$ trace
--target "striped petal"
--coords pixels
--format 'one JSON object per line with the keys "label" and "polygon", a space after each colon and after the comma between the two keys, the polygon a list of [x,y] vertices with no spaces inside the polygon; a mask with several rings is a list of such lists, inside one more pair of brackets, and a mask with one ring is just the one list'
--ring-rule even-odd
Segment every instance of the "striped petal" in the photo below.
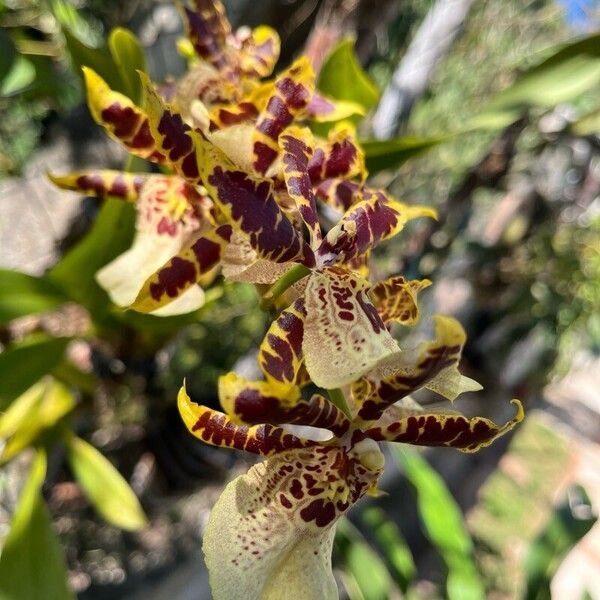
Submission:
{"label": "striped petal", "polygon": [[199,57],[218,69],[225,69],[228,65],[228,59],[226,55],[226,44],[227,38],[231,33],[231,28],[226,16],[224,6],[220,0],[193,0],[192,8],[184,7],[184,23],[187,36]]}
{"label": "striped petal", "polygon": [[86,85],[88,105],[91,114],[95,121],[104,128],[110,137],[124,145],[127,150],[133,154],[154,162],[164,163],[164,158],[161,153],[157,151],[155,143],[150,131],[147,115],[126,96],[118,92],[113,91],[103,79],[89,67],[82,67]]}
{"label": "striped petal", "polygon": [[465,391],[475,391],[482,388],[478,383],[461,375],[457,368],[466,338],[465,332],[458,321],[450,317],[435,316],[436,340],[432,342],[426,342],[414,352],[407,351],[389,357],[379,363],[375,369],[364,378],[352,384],[352,396],[358,408],[358,416],[365,421],[379,419],[386,408],[417,390],[424,387],[452,400]]}
{"label": "striped petal", "polygon": [[293,261],[300,262],[310,267],[314,265],[314,256],[311,249],[278,205],[273,190],[272,182],[255,178],[237,168],[222,152],[198,132],[191,134],[194,139],[203,183],[226,219],[235,229],[243,234],[259,257],[277,263],[283,263]]}
{"label": "striped petal", "polygon": [[277,319],[273,321],[260,347],[258,359],[261,370],[267,380],[285,386],[299,386],[307,380],[303,367],[302,345],[304,332],[304,322],[306,315],[303,298],[299,298],[290,306],[281,312]]}
{"label": "striped petal", "polygon": [[288,194],[294,200],[302,218],[309,232],[311,247],[315,247],[323,239],[317,213],[316,204],[308,169],[309,161],[313,155],[314,139],[309,129],[291,126],[281,135],[280,142],[282,150],[283,172]]}
{"label": "striped petal", "polygon": [[319,144],[315,150],[308,167],[311,181],[315,184],[326,179],[343,177],[350,178],[359,175],[363,181],[367,175],[364,160],[364,155],[358,144],[354,128],[346,124],[340,124],[332,129],[328,135],[328,139],[323,143]]}
{"label": "striped petal", "polygon": [[192,184],[201,184],[195,149],[191,135],[192,129],[183,119],[182,115],[174,111],[160,98],[147,75],[139,72],[142,84],[144,96],[144,104],[148,117],[149,131],[158,149],[165,157],[170,167],[179,175]]}
{"label": "striped petal", "polygon": [[385,357],[400,350],[390,335],[367,295],[369,284],[354,272],[337,267],[332,267],[314,272],[310,275],[304,297],[306,313],[302,349],[308,373],[315,384],[326,389],[337,388],[352,383],[374,368]]}
{"label": "striped petal", "polygon": [[395,276],[379,282],[372,287],[369,293],[371,299],[384,323],[388,325],[393,322],[397,322],[403,325],[413,325],[419,321],[419,310],[417,302],[417,295],[421,290],[430,286],[432,282],[428,279],[407,281],[403,276]]}
{"label": "striped petal", "polygon": [[224,248],[231,236],[231,226],[223,225],[198,235],[173,257],[165,263],[146,279],[141,289],[130,307],[140,312],[153,312],[179,297],[219,264]]}
{"label": "striped petal", "polygon": [[253,143],[254,155],[253,165],[257,173],[265,175],[279,154],[279,136],[306,107],[314,90],[314,73],[307,59],[303,57],[296,61],[276,79],[273,93],[257,120]]}
{"label": "striped petal", "polygon": [[133,202],[137,200],[139,193],[147,178],[145,175],[109,170],[85,170],[76,171],[64,176],[58,176],[48,173],[48,177],[54,184],[63,189],[81,192],[87,195],[102,198],[110,196],[120,198],[128,202]]}
{"label": "striped petal", "polygon": [[255,425],[237,424],[227,415],[205,406],[194,403],[189,397],[183,386],[178,393],[178,408],[181,416],[188,430],[196,437],[207,444],[241,450],[264,456],[269,456],[293,449],[306,448],[317,445],[317,442],[297,437],[287,432],[282,428],[266,424]]}
{"label": "striped petal", "polygon": [[524,419],[524,412],[521,402],[515,399],[511,401],[517,406],[517,413],[515,417],[500,426],[485,417],[477,417],[469,418],[459,413],[438,412],[426,409],[408,409],[395,406],[390,407],[392,422],[383,425],[375,424],[365,431],[365,435],[374,440],[378,441],[399,442],[425,446],[444,446],[456,448],[464,452],[475,452],[490,445],[494,440],[508,432]]}
{"label": "striped petal", "polygon": [[347,450],[336,446],[320,446],[278,454],[251,468],[249,472],[231,482],[213,507],[202,542],[214,600],[275,600],[279,598],[333,600],[339,598],[331,566],[331,555],[335,524],[338,518],[370,489],[374,488],[383,467],[383,457],[374,441],[366,439]]}
{"label": "striped petal", "polygon": [[337,225],[330,230],[317,251],[319,263],[325,265],[340,261],[347,261],[366,252],[380,242],[389,238],[400,232],[408,221],[417,217],[426,216],[435,218],[436,214],[433,209],[421,206],[410,206],[388,198],[381,190],[363,190],[366,198],[356,204],[349,209]]}
{"label": "striped petal", "polygon": [[272,73],[280,53],[280,39],[278,33],[270,27],[262,25],[257,27],[251,31],[249,35],[242,40],[241,47],[237,55],[240,62],[240,70],[246,76],[258,79],[268,77]]}
{"label": "striped petal", "polygon": [[339,439],[350,429],[351,423],[344,413],[323,396],[316,394],[307,400],[301,398],[297,387],[285,387],[265,381],[249,381],[232,372],[219,379],[219,399],[226,413],[237,423],[246,424],[268,423],[272,425],[289,424],[315,427],[331,431]]}

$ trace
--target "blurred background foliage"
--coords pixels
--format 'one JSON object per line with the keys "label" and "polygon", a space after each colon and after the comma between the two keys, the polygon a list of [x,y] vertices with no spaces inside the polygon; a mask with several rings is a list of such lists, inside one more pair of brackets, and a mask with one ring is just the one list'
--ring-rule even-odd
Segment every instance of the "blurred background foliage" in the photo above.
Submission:
{"label": "blurred background foliage", "polygon": [[[132,243],[133,209],[110,199],[80,214],[60,246],[61,259],[40,276],[6,270],[0,271],[0,463],[0,598],[68,598],[74,590],[82,598],[184,597],[187,588],[208,599],[207,582],[199,567],[199,538],[210,507],[225,479],[244,469],[246,458],[200,445],[187,436],[174,407],[175,394],[184,378],[192,398],[215,407],[217,376],[232,368],[253,371],[252,352],[268,326],[268,317],[258,311],[254,288],[218,281],[207,293],[207,305],[188,316],[160,318],[117,309],[93,279],[96,271]],[[473,2],[461,32],[435,69],[426,91],[396,125],[393,139],[372,139],[372,111],[360,125],[370,169],[378,182],[406,202],[433,205],[441,212],[438,224],[418,224],[377,253],[375,272],[430,278],[436,283],[425,299],[424,314],[443,312],[459,315],[469,334],[464,370],[485,384],[489,416],[502,419],[499,406],[512,393],[547,411],[540,394],[544,385],[600,352],[600,40],[597,8],[585,2],[584,20],[566,21],[564,6],[550,0]],[[474,458],[404,449],[386,458],[398,466],[381,485],[391,496],[365,502],[339,526],[334,560],[342,591],[350,600],[397,598],[550,598],[550,582],[565,555],[596,523],[592,503],[582,488],[565,485],[565,473],[574,459],[571,444],[535,411],[509,447],[506,439]],[[117,89],[135,99],[138,89],[133,64],[160,80],[182,67],[174,45],[182,30],[170,2],[78,0],[5,0],[0,3],[0,175],[16,178],[41,148],[52,148],[53,133],[81,119],[83,98],[78,67],[90,64]],[[237,24],[267,22],[278,28],[284,41],[283,63],[325,32],[336,31],[320,73],[319,88],[335,96],[356,101],[373,110],[435,1],[382,2],[378,12],[369,2],[356,2],[350,19],[346,2],[272,1],[261,3],[229,2],[230,15]],[[169,583],[172,570],[183,573],[184,585]]]}

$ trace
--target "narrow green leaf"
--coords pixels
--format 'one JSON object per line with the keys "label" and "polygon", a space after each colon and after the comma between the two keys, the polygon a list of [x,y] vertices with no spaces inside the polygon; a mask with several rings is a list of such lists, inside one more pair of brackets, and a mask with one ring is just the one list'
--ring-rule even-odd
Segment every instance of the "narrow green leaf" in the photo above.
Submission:
{"label": "narrow green leaf", "polygon": [[127,94],[134,102],[139,103],[142,98],[142,92],[141,81],[138,75],[137,71],[147,72],[147,66],[143,50],[137,37],[130,31],[124,28],[119,27],[112,30],[108,39],[108,46],[124,87],[127,89]]}
{"label": "narrow green leaf", "polygon": [[549,600],[551,596],[550,591],[550,583],[555,572],[568,552],[592,527],[597,522],[597,517],[593,514],[590,501],[584,489],[580,486],[576,486],[569,491],[567,501],[560,505],[552,515],[542,531],[530,547],[525,563],[525,569],[527,580],[527,589],[524,599],[529,600]]}
{"label": "narrow green leaf", "polygon": [[148,522],[136,496],[126,481],[112,464],[95,447],[75,436],[71,436],[68,441],[68,459],[74,474],[88,498],[102,516],[110,523],[126,530],[136,530],[144,527]]}
{"label": "narrow green leaf", "polygon": [[446,135],[434,137],[420,137],[408,136],[387,140],[362,140],[361,145],[365,154],[365,160],[368,171],[372,175],[385,169],[392,168],[397,168],[410,159],[420,155],[426,152],[439,144],[444,143],[452,139],[455,135]]}
{"label": "narrow green leaf", "polygon": [[338,523],[336,533],[336,546],[342,559],[357,585],[365,600],[387,600],[390,595],[390,589],[391,583],[389,574],[385,565],[381,559],[370,547],[360,532],[346,519],[341,519]]}
{"label": "narrow green leaf", "polygon": [[472,557],[473,546],[471,538],[465,526],[461,511],[448,490],[442,478],[433,470],[422,456],[414,451],[403,448],[395,448],[394,454],[405,475],[415,489],[419,513],[427,536],[435,546],[448,568],[447,595],[450,600],[479,600],[485,598],[484,589]]}
{"label": "narrow green leaf", "polygon": [[326,60],[321,69],[317,86],[320,91],[329,96],[336,99],[352,101],[360,105],[366,110],[373,108],[379,101],[379,91],[375,85],[362,68],[354,52],[354,41],[350,39],[345,39],[335,48]]}
{"label": "narrow green leaf", "polygon": [[574,100],[581,94],[600,84],[600,32],[562,46],[543,61],[519,75],[513,84],[495,96],[479,118],[475,118],[476,123],[480,118],[484,120],[491,115],[509,113],[516,110],[521,112],[531,106],[539,106],[550,107],[560,103]]}
{"label": "narrow green leaf", "polygon": [[41,489],[46,473],[46,456],[44,451],[38,449],[29,478],[20,497],[18,506],[0,558],[0,598],[6,600],[67,600],[75,597],[68,587],[65,561],[60,544],[52,528],[51,518],[42,498]]}
{"label": "narrow green leaf", "polygon": [[10,346],[0,354],[0,410],[6,407],[8,403],[22,394],[44,375],[54,370],[61,361],[70,338],[49,338],[44,336],[31,339],[21,343]]}
{"label": "narrow green leaf", "polygon": [[0,85],[0,96],[5,97],[9,97],[24,91],[33,84],[36,74],[36,70],[34,64],[28,59],[19,54],[12,65],[10,70],[3,79]]}
{"label": "narrow green leaf", "polygon": [[0,325],[4,325],[13,319],[23,316],[55,309],[69,299],[60,288],[44,277],[36,277],[13,271],[0,269]]}
{"label": "narrow green leaf", "polygon": [[38,392],[38,386],[34,386],[33,390],[29,390],[14,401],[0,418],[0,429],[7,440],[0,456],[0,464],[6,463],[23,450],[34,444],[43,433],[55,425],[75,407],[75,401],[71,393],[65,386],[48,378],[41,383],[41,393]]}
{"label": "narrow green leaf", "polygon": [[383,510],[377,507],[370,507],[363,512],[362,520],[372,533],[390,568],[393,576],[403,593],[406,593],[416,574],[416,568],[411,551],[397,526],[387,516]]}

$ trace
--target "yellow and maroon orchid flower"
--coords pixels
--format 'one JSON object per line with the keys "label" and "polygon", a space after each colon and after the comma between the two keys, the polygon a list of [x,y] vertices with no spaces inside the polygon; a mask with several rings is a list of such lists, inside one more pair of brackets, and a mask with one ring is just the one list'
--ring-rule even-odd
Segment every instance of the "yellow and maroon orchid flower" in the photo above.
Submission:
{"label": "yellow and maroon orchid flower", "polygon": [[[461,392],[478,389],[478,384],[460,374],[457,367],[466,335],[457,321],[448,317],[436,317],[436,340],[415,351],[402,352],[385,328],[384,319],[414,324],[416,291],[429,282],[408,282],[395,278],[381,283],[372,303],[367,283],[339,266],[312,271],[304,294],[278,316],[263,339],[258,358],[265,380],[252,382],[231,372],[219,380],[219,396],[224,413],[194,403],[182,387],[178,399],[179,411],[190,432],[205,443],[248,451],[267,458],[227,485],[212,510],[204,536],[203,547],[215,600],[279,598],[338,598],[331,568],[331,547],[336,521],[365,494],[375,492],[384,461],[377,442],[399,442],[427,446],[446,446],[473,453],[512,429],[524,416],[518,400],[516,417],[501,426],[484,417],[469,418],[458,412],[421,407],[408,396],[424,386],[453,400]],[[312,381],[322,388],[346,385],[346,401],[335,403],[319,393],[303,395],[303,387]],[[401,289],[402,300],[390,301],[390,289]]]}

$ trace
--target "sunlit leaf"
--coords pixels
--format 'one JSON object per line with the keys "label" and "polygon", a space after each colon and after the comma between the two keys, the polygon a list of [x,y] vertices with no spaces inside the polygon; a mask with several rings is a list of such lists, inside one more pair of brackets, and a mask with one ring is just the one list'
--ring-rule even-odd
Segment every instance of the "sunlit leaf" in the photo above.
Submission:
{"label": "sunlit leaf", "polygon": [[385,565],[379,556],[371,549],[358,529],[345,519],[341,519],[338,524],[335,542],[338,552],[361,592],[364,600],[387,600],[390,596],[390,576]]}
{"label": "sunlit leaf", "polygon": [[127,91],[127,95],[136,103],[141,102],[142,90],[140,81],[137,71],[147,72],[146,62],[143,50],[137,37],[130,31],[121,27],[117,27],[111,31],[108,40],[108,46],[111,54],[121,78],[123,85]]}
{"label": "sunlit leaf", "polygon": [[0,464],[6,463],[24,449],[36,442],[43,433],[55,425],[75,407],[75,401],[72,395],[65,386],[49,378],[41,383],[41,392],[36,386],[15,400],[8,408],[0,419],[0,428],[4,437],[8,438],[0,456]]}
{"label": "sunlit leaf", "polygon": [[354,43],[353,39],[344,39],[331,53],[321,68],[317,86],[320,91],[334,99],[345,100],[357,103],[366,110],[373,108],[379,100],[379,92],[377,88],[364,71],[360,65],[353,49]]}
{"label": "sunlit leaf", "polygon": [[44,375],[52,371],[62,360],[63,355],[70,338],[56,338],[36,337],[30,340],[10,346],[0,354],[0,409],[4,408],[9,402],[24,392]]}
{"label": "sunlit leaf", "polygon": [[136,530],[144,527],[148,522],[135,494],[126,481],[109,460],[90,444],[75,436],[68,438],[67,451],[69,462],[75,476],[88,498],[101,515],[110,523],[126,530]]}
{"label": "sunlit leaf", "polygon": [[582,487],[577,486],[569,491],[568,499],[557,508],[550,518],[541,532],[531,545],[525,563],[525,570],[527,578],[527,591],[523,597],[527,600],[551,600],[550,583],[560,564],[568,552],[592,527],[598,519],[593,513],[589,498]]}
{"label": "sunlit leaf", "polygon": [[573,134],[582,136],[598,134],[600,133],[600,108],[598,108],[584,115],[570,125],[570,130]]}
{"label": "sunlit leaf", "polygon": [[372,533],[390,568],[393,576],[403,593],[407,591],[416,574],[416,568],[411,551],[397,526],[388,518],[383,510],[377,507],[370,507],[363,512],[362,520]]}
{"label": "sunlit leaf", "polygon": [[69,299],[61,288],[44,277],[36,277],[14,271],[0,269],[0,325],[4,325],[13,319],[23,316],[53,310]]}
{"label": "sunlit leaf", "polygon": [[3,79],[0,85],[0,96],[11,96],[25,90],[35,81],[36,71],[34,64],[28,59],[23,56],[19,55],[11,66],[10,70]]}
{"label": "sunlit leaf", "polygon": [[516,110],[521,112],[531,106],[541,106],[548,107],[573,100],[583,93],[592,89],[600,83],[600,32],[563,46],[540,63],[528,69],[516,78],[515,82],[495,96],[479,116],[474,119],[475,123],[483,123],[487,118],[508,113],[509,117]]}
{"label": "sunlit leaf", "polygon": [[447,595],[450,600],[483,600],[485,596],[484,589],[472,557],[473,544],[464,522],[460,509],[440,476],[432,469],[424,458],[414,451],[403,448],[395,448],[394,454],[405,475],[415,489],[419,514],[427,536],[434,545],[448,568],[447,587]]}
{"label": "sunlit leaf", "polygon": [[47,462],[45,452],[38,450],[27,482],[21,494],[17,508],[11,524],[11,528],[0,556],[0,597],[5,600],[67,600],[75,597],[67,586],[67,573],[63,553],[58,540],[53,530],[49,513],[42,498],[41,489],[46,473]]}
{"label": "sunlit leaf", "polygon": [[397,168],[412,158],[419,156],[438,145],[449,141],[454,136],[448,135],[443,136],[423,137],[407,136],[386,140],[361,140],[361,145],[364,151],[366,166],[368,171],[372,175],[388,168]]}

